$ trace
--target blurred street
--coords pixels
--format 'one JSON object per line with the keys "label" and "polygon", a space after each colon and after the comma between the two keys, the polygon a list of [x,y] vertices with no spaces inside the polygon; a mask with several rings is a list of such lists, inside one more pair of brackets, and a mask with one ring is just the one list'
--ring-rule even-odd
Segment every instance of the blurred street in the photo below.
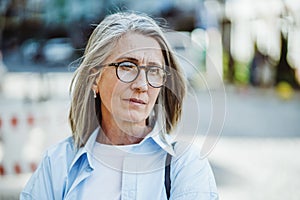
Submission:
{"label": "blurred street", "polygon": [[225,200],[237,200],[241,199],[246,200],[280,200],[284,199],[295,200],[299,200],[300,194],[299,190],[300,182],[298,178],[300,171],[300,160],[298,154],[300,150],[300,138],[256,138],[234,137],[230,138],[222,137],[209,157],[214,170],[220,196],[220,199]]}
{"label": "blurred street", "polygon": [[247,200],[279,200],[283,199],[298,200],[300,196],[300,180],[297,178],[300,173],[300,160],[298,154],[300,151],[300,94],[298,91],[291,100],[285,101],[279,98],[275,90],[265,89],[247,89],[227,88],[227,111],[226,120],[222,134],[217,144],[209,156],[214,170],[220,194],[223,200],[236,200],[240,199]]}

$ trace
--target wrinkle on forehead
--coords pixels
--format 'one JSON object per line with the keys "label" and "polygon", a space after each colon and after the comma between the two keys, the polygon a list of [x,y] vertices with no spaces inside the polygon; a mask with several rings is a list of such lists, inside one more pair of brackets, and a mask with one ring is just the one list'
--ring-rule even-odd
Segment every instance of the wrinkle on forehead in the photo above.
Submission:
{"label": "wrinkle on forehead", "polygon": [[152,63],[163,64],[163,57],[161,49],[159,43],[153,38],[136,33],[128,33],[126,34],[120,38],[112,52],[111,56],[107,59],[110,61],[115,61],[119,59],[119,60],[125,57],[131,57],[137,59],[139,62],[139,64],[145,64]]}

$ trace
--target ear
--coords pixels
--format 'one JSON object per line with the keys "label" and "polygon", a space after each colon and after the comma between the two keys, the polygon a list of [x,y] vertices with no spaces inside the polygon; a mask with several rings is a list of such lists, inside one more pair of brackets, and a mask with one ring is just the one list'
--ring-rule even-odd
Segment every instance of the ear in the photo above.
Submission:
{"label": "ear", "polygon": [[92,85],[92,88],[91,89],[97,93],[99,92],[98,89],[98,84],[100,80],[101,73],[99,74],[97,74],[95,79]]}
{"label": "ear", "polygon": [[98,89],[97,85],[93,84],[92,86],[92,90],[97,94],[98,93]]}

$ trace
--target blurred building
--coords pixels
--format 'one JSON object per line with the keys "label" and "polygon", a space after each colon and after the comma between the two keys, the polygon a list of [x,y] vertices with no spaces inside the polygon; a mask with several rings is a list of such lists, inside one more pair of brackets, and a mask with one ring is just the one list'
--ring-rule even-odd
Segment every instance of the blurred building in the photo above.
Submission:
{"label": "blurred building", "polygon": [[[219,31],[222,37],[222,42],[224,53],[224,69],[226,78],[232,82],[237,80],[247,84],[256,71],[250,68],[257,51],[267,57],[269,62],[266,69],[258,70],[265,74],[263,80],[268,80],[272,76],[276,76],[276,82],[290,79],[277,77],[279,73],[281,77],[290,77],[299,72],[300,62],[299,54],[300,50],[300,3],[296,0],[203,0],[146,0],[142,1],[126,0],[91,0],[87,1],[75,0],[0,0],[0,45],[4,52],[6,48],[14,48],[30,38],[39,39],[49,39],[59,37],[66,37],[71,38],[72,45],[77,49],[84,47],[87,39],[93,28],[92,24],[98,24],[105,15],[118,11],[132,10],[149,14],[162,22],[165,18],[170,28],[175,30],[192,32],[196,28],[207,30],[213,28]],[[287,44],[287,53],[282,57],[283,48],[285,40]]]}
{"label": "blurred building", "polygon": [[[162,16],[170,19],[170,22],[173,27],[178,28],[182,27],[183,30],[187,26],[191,31],[193,28],[193,22],[194,8],[193,6],[198,0],[191,0],[187,1],[179,0],[169,0],[165,1],[153,0],[138,1],[128,0],[114,0],[110,1],[102,0],[91,0],[89,1],[73,0],[2,0],[0,6],[0,11],[2,26],[0,27],[2,31],[12,33],[16,30],[22,30],[22,37],[30,37],[46,36],[52,30],[70,33],[74,33],[74,27],[83,29],[92,24],[98,23],[106,15],[118,11],[131,10],[148,13],[153,16],[159,17]],[[189,18],[190,22],[188,23],[182,23],[185,19]],[[31,33],[30,30],[34,30]]]}

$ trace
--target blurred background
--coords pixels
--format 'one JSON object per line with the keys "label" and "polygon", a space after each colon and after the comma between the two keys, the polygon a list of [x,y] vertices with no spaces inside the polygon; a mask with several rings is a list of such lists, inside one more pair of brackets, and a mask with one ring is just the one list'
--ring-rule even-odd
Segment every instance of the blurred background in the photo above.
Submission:
{"label": "blurred background", "polygon": [[0,199],[18,199],[19,193],[32,173],[36,168],[46,148],[71,134],[67,120],[70,99],[68,91],[72,75],[78,64],[77,59],[81,57],[89,36],[97,24],[108,14],[120,11],[137,11],[149,14],[173,31],[166,34],[174,50],[177,54],[189,83],[189,92],[185,106],[181,129],[189,137],[197,130],[197,137],[213,136],[213,141],[207,151],[214,171],[221,199],[228,200],[246,199],[253,200],[279,199],[300,200],[300,159],[297,155],[300,151],[300,11],[300,1],[296,0],[146,0],[142,1],[126,0],[91,0],[87,1],[75,0],[0,0]]}

